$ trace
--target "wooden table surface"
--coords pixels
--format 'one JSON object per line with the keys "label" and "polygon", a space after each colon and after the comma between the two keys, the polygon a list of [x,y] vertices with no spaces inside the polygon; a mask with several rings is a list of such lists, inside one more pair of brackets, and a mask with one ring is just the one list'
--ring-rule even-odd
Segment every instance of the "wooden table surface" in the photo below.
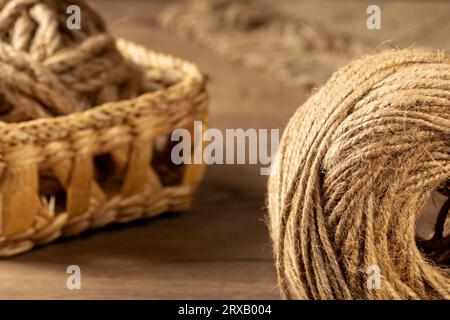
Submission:
{"label": "wooden table surface", "polygon": [[[210,166],[192,209],[188,212],[163,216],[155,219],[122,226],[113,226],[75,239],[65,240],[14,258],[0,261],[0,299],[73,299],[77,298],[106,299],[280,299],[268,232],[264,221],[266,213],[265,207],[266,177],[260,175],[258,166],[226,165]],[[169,1],[137,1],[91,0],[96,8],[105,18],[114,34],[163,52],[170,53],[195,62],[210,76],[209,88],[211,100],[210,109],[213,126],[220,129],[231,128],[283,128],[294,111],[309,94],[303,90],[290,88],[277,79],[259,70],[250,69],[216,55],[205,48],[158,26],[155,18]],[[439,48],[448,48],[450,43],[447,36],[450,25],[445,2],[433,1],[426,9],[410,5],[405,1],[381,1],[386,18],[383,30],[370,34],[363,28],[354,28],[355,24],[364,26],[365,9],[359,0],[342,1],[338,4],[329,0],[321,1],[325,8],[332,6],[333,10],[315,10],[312,1],[285,0],[284,5],[297,5],[296,14],[308,14],[313,18],[336,23],[336,29],[345,28],[349,33],[359,29],[360,36],[369,37],[378,42],[390,39],[401,40],[407,45],[416,40],[415,35],[419,35],[418,43]],[[66,290],[66,267],[77,264],[81,269],[81,290]],[[427,13],[423,19],[418,19],[425,12],[437,12],[441,27]],[[362,14],[354,15],[355,9]]]}
{"label": "wooden table surface", "polygon": [[[276,284],[276,276],[269,237],[265,222],[265,207],[266,177],[259,176],[259,168],[255,166],[210,166],[193,207],[189,212],[169,215],[154,219],[122,226],[115,226],[74,239],[61,241],[14,258],[0,261],[0,299],[74,299],[79,298],[102,299],[276,299],[280,297]],[[210,76],[211,111],[213,126],[219,128],[262,128],[283,127],[289,116],[304,97],[304,93],[288,89],[276,80],[255,70],[251,70],[218,57],[201,47],[158,27],[154,19],[166,3],[162,2],[128,1],[95,1],[95,6],[108,22],[114,34],[145,45],[151,48],[180,56],[195,62]],[[66,268],[70,265],[78,265],[81,269],[81,290],[66,290]]]}

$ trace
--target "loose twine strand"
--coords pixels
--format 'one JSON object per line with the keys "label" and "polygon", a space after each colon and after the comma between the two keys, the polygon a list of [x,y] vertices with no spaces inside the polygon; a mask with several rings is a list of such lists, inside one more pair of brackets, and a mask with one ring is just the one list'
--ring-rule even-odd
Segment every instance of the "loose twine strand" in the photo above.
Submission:
{"label": "loose twine strand", "polygon": [[[450,299],[450,274],[445,263],[438,264],[427,257],[416,243],[415,234],[416,221],[432,191],[447,187],[450,180],[450,58],[440,53],[411,49],[386,52],[357,60],[339,71],[298,110],[290,121],[282,139],[278,156],[269,184],[268,202],[269,210],[269,225],[273,242],[280,286],[285,298],[292,299]],[[368,286],[367,268],[373,265],[379,266],[382,278],[379,290]],[[440,250],[448,253],[450,243],[447,238]]]}
{"label": "loose twine strand", "polygon": [[[134,97],[138,94],[139,76],[135,68],[125,61],[117,50],[113,36],[109,34],[101,18],[81,0],[72,1],[60,0],[0,0],[0,83],[0,121],[15,122],[58,115],[63,115],[84,110],[103,103]],[[66,23],[69,16],[66,11],[70,5],[79,5],[81,15],[81,29],[68,30]]]}
{"label": "loose twine strand", "polygon": [[172,29],[181,35],[199,42],[228,59],[236,60],[248,66],[264,69],[284,81],[285,85],[297,87],[312,87],[321,82],[326,80],[335,69],[348,61],[351,56],[358,55],[365,51],[368,43],[345,34],[336,34],[319,23],[287,14],[277,6],[267,5],[266,1],[254,0],[185,0],[176,1],[163,10],[159,16],[159,22],[164,26]]}

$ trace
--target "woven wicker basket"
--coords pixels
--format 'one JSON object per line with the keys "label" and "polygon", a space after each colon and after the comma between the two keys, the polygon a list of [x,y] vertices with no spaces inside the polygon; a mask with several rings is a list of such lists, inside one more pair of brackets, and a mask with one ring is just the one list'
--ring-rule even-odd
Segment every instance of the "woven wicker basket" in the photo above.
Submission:
{"label": "woven wicker basket", "polygon": [[[46,244],[62,236],[75,236],[88,229],[98,228],[114,222],[123,223],[142,218],[152,217],[167,211],[181,211],[189,209],[193,195],[204,173],[204,165],[191,165],[175,166],[170,162],[170,133],[177,128],[185,128],[192,131],[194,120],[200,120],[207,125],[207,96],[205,90],[205,78],[193,64],[165,55],[153,52],[123,40],[118,40],[117,45],[124,57],[139,67],[144,75],[144,81],[155,81],[164,85],[163,89],[144,94],[134,99],[105,104],[81,113],[20,123],[4,124],[0,126],[0,256],[7,257],[27,251],[38,245]],[[54,183],[57,188],[49,188]]]}

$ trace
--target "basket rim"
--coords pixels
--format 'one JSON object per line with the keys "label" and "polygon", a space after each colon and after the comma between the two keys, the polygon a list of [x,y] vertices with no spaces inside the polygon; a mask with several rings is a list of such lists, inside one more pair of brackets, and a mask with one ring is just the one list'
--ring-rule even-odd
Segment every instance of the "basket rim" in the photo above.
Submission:
{"label": "basket rim", "polygon": [[0,125],[0,148],[4,147],[35,143],[47,143],[65,138],[78,131],[88,129],[100,130],[131,121],[156,111],[160,113],[168,110],[171,104],[185,99],[194,97],[205,90],[206,82],[206,77],[194,63],[168,54],[152,50],[128,40],[117,38],[116,43],[118,49],[124,57],[143,69],[153,67],[160,70],[176,71],[179,75],[179,81],[165,89],[161,89],[143,94],[134,98],[105,103],[94,107],[82,112],[78,112],[49,118],[36,119],[28,121],[12,123],[4,123]]}

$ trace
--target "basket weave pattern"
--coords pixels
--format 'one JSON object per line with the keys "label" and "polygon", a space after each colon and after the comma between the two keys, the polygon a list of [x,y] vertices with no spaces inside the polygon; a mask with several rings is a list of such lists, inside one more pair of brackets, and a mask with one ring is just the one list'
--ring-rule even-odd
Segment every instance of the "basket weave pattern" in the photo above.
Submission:
{"label": "basket weave pattern", "polygon": [[[168,136],[175,128],[186,128],[192,132],[194,120],[201,120],[206,127],[207,121],[207,96],[205,90],[205,79],[196,66],[182,60],[153,52],[123,40],[117,40],[117,46],[124,57],[139,67],[147,80],[171,84],[164,89],[147,93],[133,99],[108,103],[90,110],[59,117],[41,119],[20,123],[3,124],[0,128],[0,256],[7,257],[27,251],[38,245],[43,245],[63,236],[75,236],[86,230],[101,227],[114,222],[123,223],[142,218],[151,217],[167,211],[181,211],[189,208],[193,194],[204,173],[204,165],[184,165],[179,178],[175,184],[164,184],[162,174],[151,164],[158,138]],[[106,187],[99,181],[95,158],[107,154],[114,163],[115,172],[121,175],[119,187],[106,191]],[[66,194],[62,203],[57,203],[55,197],[43,194],[40,183],[43,172],[52,172]]]}

